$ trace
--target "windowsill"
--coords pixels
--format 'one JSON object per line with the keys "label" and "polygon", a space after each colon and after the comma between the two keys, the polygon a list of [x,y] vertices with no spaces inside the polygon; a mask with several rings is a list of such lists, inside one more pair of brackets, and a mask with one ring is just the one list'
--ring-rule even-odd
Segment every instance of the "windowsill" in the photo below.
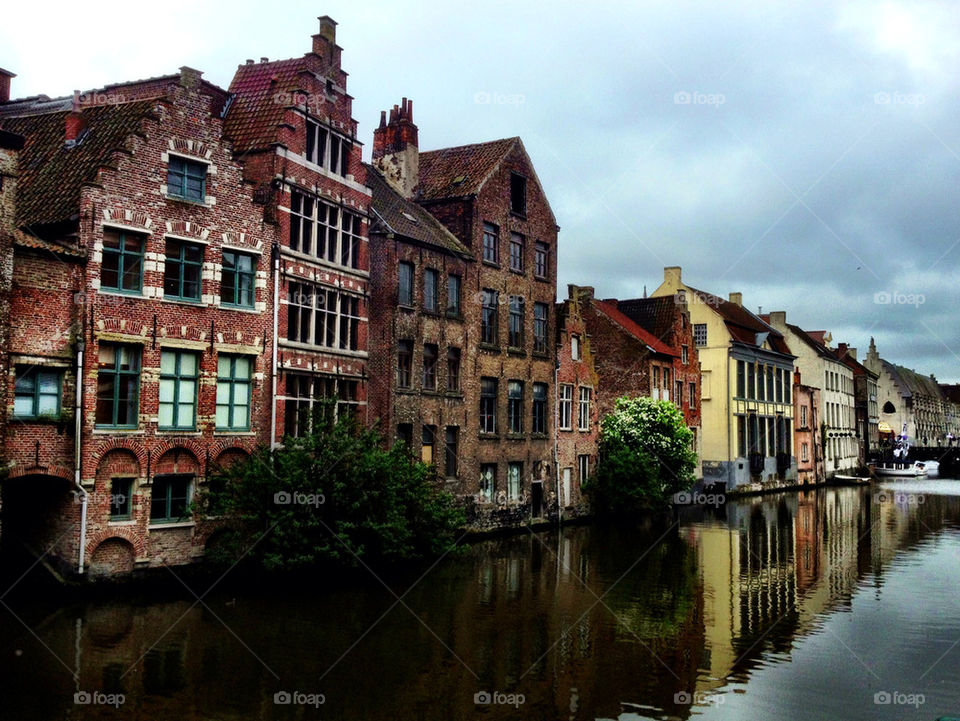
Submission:
{"label": "windowsill", "polygon": [[141,435],[145,434],[145,431],[136,427],[125,428],[123,427],[95,427],[92,432],[95,435],[108,435],[117,433],[127,435]]}
{"label": "windowsill", "polygon": [[534,351],[530,355],[535,358],[550,360],[550,354],[547,352]]}
{"label": "windowsill", "polygon": [[520,433],[508,432],[506,435],[506,439],[515,441],[520,440],[526,440],[526,435],[521,432]]}
{"label": "windowsill", "polygon": [[132,526],[136,525],[136,521],[131,518],[119,518],[115,520],[108,520],[108,527],[119,527]]}
{"label": "windowsill", "polygon": [[424,307],[421,312],[425,315],[433,317],[437,317],[440,315],[439,311],[435,309],[431,309]]}
{"label": "windowsill", "polygon": [[512,347],[507,347],[507,354],[511,356],[526,357],[527,355],[526,351],[520,348]]}
{"label": "windowsill", "polygon": [[193,527],[196,525],[194,521],[172,521],[168,522],[151,520],[148,526],[148,531],[172,529]]}
{"label": "windowsill", "polygon": [[194,429],[157,428],[157,435],[173,436],[196,437],[202,436],[202,432]]}
{"label": "windowsill", "polygon": [[478,343],[478,348],[482,350],[486,350],[493,351],[499,353],[502,351],[499,345],[492,344],[483,342]]}
{"label": "windowsill", "polygon": [[161,300],[161,302],[174,304],[194,306],[197,307],[204,307],[207,305],[200,299],[190,299],[171,296],[164,296]]}
{"label": "windowsill", "polygon": [[415,306],[406,304],[402,304],[398,303],[397,308],[402,311],[412,313],[416,311]]}
{"label": "windowsill", "polygon": [[442,391],[438,391],[437,389],[433,388],[429,389],[424,387],[421,392],[425,396],[438,396],[442,395]]}
{"label": "windowsill", "polygon": [[254,436],[258,435],[258,431],[248,430],[215,430],[213,434],[215,437],[228,436]]}
{"label": "windowsill", "polygon": [[261,314],[261,311],[257,311],[255,307],[237,305],[226,303],[221,302],[219,306],[222,309],[241,312],[248,313]]}
{"label": "windowsill", "polygon": [[560,431],[567,432],[571,432],[573,431],[573,427],[569,427],[565,428],[561,427],[557,429]]}
{"label": "windowsill", "polygon": [[463,316],[461,312],[452,312],[448,310],[445,315],[447,319],[457,321],[463,321]]}
{"label": "windowsill", "polygon": [[166,199],[174,202],[183,203],[191,206],[207,208],[211,208],[213,206],[204,200],[195,200],[183,197],[172,195],[165,193],[163,197]]}
{"label": "windowsill", "polygon": [[517,275],[523,276],[527,275],[525,271],[521,269],[509,268],[509,272],[510,272]]}
{"label": "windowsill", "polygon": [[523,220],[527,220],[528,216],[527,217],[526,211],[521,212],[517,211],[511,209],[510,214],[511,217],[515,217]]}
{"label": "windowsill", "polygon": [[533,277],[535,281],[537,281],[545,283],[549,283],[550,279],[544,276],[534,275]]}
{"label": "windowsill", "polygon": [[70,419],[63,418],[59,416],[55,417],[49,416],[12,416],[11,420],[18,423],[27,424],[56,424],[68,422]]}
{"label": "windowsill", "polygon": [[532,440],[543,440],[548,439],[548,435],[545,433],[531,433],[531,436],[530,436]]}
{"label": "windowsill", "polygon": [[417,390],[407,387],[397,387],[395,390],[397,393],[405,395],[417,395]]}
{"label": "windowsill", "polygon": [[499,269],[501,268],[499,262],[495,262],[484,259],[482,262],[483,265],[494,268]]}
{"label": "windowsill", "polygon": [[495,433],[489,433],[479,432],[479,440],[491,440],[496,441],[500,439],[499,434]]}
{"label": "windowsill", "polygon": [[97,293],[101,295],[115,296],[127,298],[144,298],[142,290],[134,291],[127,291],[111,288],[100,288]]}
{"label": "windowsill", "polygon": [[462,390],[449,390],[445,392],[445,396],[452,398],[460,399],[462,400],[464,396]]}

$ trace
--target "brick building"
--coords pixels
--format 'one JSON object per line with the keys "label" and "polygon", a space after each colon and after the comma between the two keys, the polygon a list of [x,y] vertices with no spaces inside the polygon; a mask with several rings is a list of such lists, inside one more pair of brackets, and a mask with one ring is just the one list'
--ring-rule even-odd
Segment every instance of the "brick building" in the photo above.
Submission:
{"label": "brick building", "polygon": [[796,369],[793,376],[793,393],[795,425],[794,434],[794,445],[797,461],[797,483],[801,485],[818,484],[826,481],[825,468],[819,417],[820,401],[820,388],[802,384],[801,371]]}
{"label": "brick building", "polygon": [[[552,334],[556,285],[557,223],[522,142],[515,138],[420,153],[417,129],[412,120],[412,103],[406,101],[391,112],[389,120],[383,115],[374,140],[373,163],[395,191],[413,201],[442,223],[470,254],[469,264],[451,266],[463,269],[461,320],[448,318],[421,325],[413,344],[425,333],[439,332],[442,328],[461,345],[463,424],[458,427],[458,495],[475,502],[473,518],[479,522],[510,523],[529,516],[540,517],[556,505],[552,412],[555,349]],[[440,260],[425,255],[412,260],[416,293],[424,281],[416,267]],[[393,433],[407,437],[410,423],[394,423]],[[420,412],[427,418],[437,403],[430,397]],[[409,314],[390,307],[385,295],[383,312]],[[459,400],[450,398],[444,402],[452,412]],[[439,265],[436,269],[447,278],[452,274]],[[417,436],[424,429],[413,428],[413,445]]]}
{"label": "brick building", "polygon": [[10,367],[7,372],[4,439],[8,478],[2,483],[5,545],[21,542],[36,551],[53,544],[52,556],[65,565],[97,574],[159,564],[188,562],[201,555],[210,529],[188,515],[189,500],[212,468],[249,453],[269,426],[270,293],[267,288],[270,232],[224,136],[222,115],[230,95],[185,66],[179,74],[112,86],[62,99],[32,98],[0,104],[0,125],[26,139],[17,166],[10,303]]}
{"label": "brick building", "polygon": [[557,463],[559,483],[559,495],[563,507],[575,513],[583,510],[581,487],[589,478],[596,465],[600,418],[599,409],[600,389],[591,339],[583,315],[583,304],[589,305],[592,289],[582,289],[570,284],[567,299],[557,305],[557,421]]}
{"label": "brick building", "polygon": [[346,91],[347,74],[341,68],[341,48],[336,45],[336,22],[323,15],[310,52],[299,58],[255,63],[252,59],[239,66],[229,89],[233,97],[225,116],[224,132],[243,166],[244,178],[255,186],[255,198],[264,205],[265,217],[275,223],[275,254],[272,287],[276,288],[277,381],[273,440],[278,443],[285,435],[298,436],[307,430],[317,400],[338,397],[338,409],[367,417],[366,402],[369,269],[368,217],[371,194],[366,182],[356,121],[352,117],[352,98]]}

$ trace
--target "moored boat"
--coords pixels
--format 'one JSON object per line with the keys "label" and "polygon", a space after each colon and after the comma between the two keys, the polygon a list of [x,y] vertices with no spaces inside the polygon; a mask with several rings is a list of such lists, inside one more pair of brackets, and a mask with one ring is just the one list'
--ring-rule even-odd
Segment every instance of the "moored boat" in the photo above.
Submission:
{"label": "moored boat", "polygon": [[927,471],[923,462],[918,461],[914,462],[885,463],[874,466],[874,471],[877,476],[884,477],[921,477],[926,475]]}

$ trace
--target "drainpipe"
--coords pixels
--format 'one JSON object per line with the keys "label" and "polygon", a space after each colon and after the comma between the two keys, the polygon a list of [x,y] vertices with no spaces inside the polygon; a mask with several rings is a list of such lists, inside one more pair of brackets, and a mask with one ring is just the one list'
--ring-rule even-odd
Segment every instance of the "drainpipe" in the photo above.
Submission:
{"label": "drainpipe", "polygon": [[273,324],[272,333],[271,388],[271,427],[270,448],[274,449],[277,445],[276,437],[277,429],[277,424],[278,362],[278,330],[279,296],[280,254],[274,246],[273,253]]}
{"label": "drainpipe", "polygon": [[80,340],[77,347],[76,373],[75,414],[75,459],[74,482],[76,490],[80,495],[81,503],[81,510],[80,533],[78,559],[78,574],[83,575],[84,569],[88,500],[88,492],[82,487],[81,478],[82,443],[81,441],[82,421],[83,377],[83,361],[85,342]]}
{"label": "drainpipe", "polygon": [[562,524],[563,506],[563,502],[561,499],[561,487],[558,448],[558,416],[559,408],[558,403],[559,397],[558,395],[559,359],[555,359],[554,387],[555,389],[555,413],[553,454],[554,456],[555,478],[556,492],[558,503],[558,526]]}

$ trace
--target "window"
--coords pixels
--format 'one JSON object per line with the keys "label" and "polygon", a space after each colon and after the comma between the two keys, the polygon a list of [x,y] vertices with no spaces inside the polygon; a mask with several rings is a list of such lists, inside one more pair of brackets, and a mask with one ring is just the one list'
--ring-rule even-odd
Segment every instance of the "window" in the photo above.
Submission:
{"label": "window", "polygon": [[361,217],[298,191],[292,191],[291,196],[289,245],[292,250],[336,264],[354,268],[359,266],[359,250],[363,234]]}
{"label": "window", "polygon": [[547,353],[547,341],[548,307],[546,303],[534,302],[534,322],[533,326],[534,338],[534,353]]}
{"label": "window", "polygon": [[297,191],[291,191],[290,231],[289,244],[291,249],[309,255],[313,255],[316,240],[315,236],[317,231],[315,219],[315,207],[317,200]]}
{"label": "window", "polygon": [[431,425],[424,425],[422,429],[421,454],[421,462],[428,464],[434,464],[434,454],[436,427]]}
{"label": "window", "polygon": [[101,274],[101,289],[134,293],[141,293],[145,237],[122,231],[105,230],[103,238],[103,248]]}
{"label": "window", "polygon": [[185,519],[190,495],[190,487],[193,477],[189,475],[159,475],[154,478],[152,490],[150,519],[154,522],[173,522]]}
{"label": "window", "polygon": [[[580,483],[583,484],[589,479],[590,469],[590,455],[583,454],[578,456],[578,466]],[[569,499],[567,499],[568,503]]]}
{"label": "window", "polygon": [[405,262],[400,262],[398,266],[398,305],[407,306],[413,306],[414,271],[414,267],[411,263]]}
{"label": "window", "polygon": [[756,367],[752,362],[746,365],[747,371],[747,398],[752,399],[756,399],[756,383],[755,383]]}
{"label": "window", "polygon": [[768,401],[774,401],[775,396],[774,393],[774,377],[773,366],[766,366],[766,386],[767,388],[766,397]]}
{"label": "window", "polygon": [[448,275],[447,292],[447,315],[457,317],[461,316],[461,276],[452,274]]}
{"label": "window", "polygon": [[801,459],[804,463],[809,461],[809,456],[808,443],[804,442],[801,446]]}
{"label": "window", "polygon": [[776,374],[775,380],[776,402],[781,403],[783,402],[783,380],[784,374],[782,368],[776,368],[775,374]]}
{"label": "window", "polygon": [[101,343],[98,355],[97,402],[95,418],[97,427],[136,428],[138,423],[138,400],[140,373],[140,348],[136,346]]}
{"label": "window", "polygon": [[571,356],[572,360],[581,360],[580,337],[577,335],[571,335]]}
{"label": "window", "polygon": [[497,403],[498,383],[497,379],[483,377],[481,381],[480,414],[480,433],[487,433],[491,434],[496,433],[497,428],[496,407]]}
{"label": "window", "polygon": [[196,395],[199,359],[196,353],[184,351],[162,351],[161,358],[159,393],[159,408],[158,425],[160,429],[193,430],[195,426]]}
{"label": "window", "polygon": [[412,447],[412,439],[413,429],[412,424],[405,423],[397,425],[397,441],[406,445],[408,449]]}
{"label": "window", "polygon": [[458,450],[459,428],[455,426],[447,426],[445,432],[445,472],[447,478],[454,478],[458,477]]}
{"label": "window", "polygon": [[694,339],[696,347],[705,347],[707,344],[707,324],[694,324]]}
{"label": "window", "polygon": [[521,215],[526,215],[526,178],[515,173],[511,173],[510,186],[511,212]]}
{"label": "window", "polygon": [[132,518],[132,498],[133,478],[115,478],[111,480],[110,495],[110,508],[109,517],[111,521],[126,520]]}
{"label": "window", "polygon": [[522,381],[512,380],[508,382],[508,428],[510,433],[519,434],[523,434],[523,405],[524,385]]}
{"label": "window", "polygon": [[771,417],[767,417],[767,424],[768,455],[772,457],[776,457],[776,436],[775,419]]}
{"label": "window", "polygon": [[459,348],[448,348],[447,357],[447,392],[458,392],[461,390],[460,381],[460,374],[461,352]]}
{"label": "window", "polygon": [[760,365],[757,370],[757,400],[766,400],[765,389],[765,383],[764,379],[765,375],[765,366]]}
{"label": "window", "polygon": [[524,268],[524,236],[518,233],[512,232],[511,234],[509,250],[510,251],[509,264],[510,270],[519,272],[523,272]]}
{"label": "window", "polygon": [[685,365],[689,362],[689,347],[685,344],[681,346],[681,363]]}
{"label": "window", "polygon": [[493,264],[499,264],[499,243],[498,230],[497,226],[485,222],[483,225],[483,261]]}
{"label": "window", "polygon": [[250,408],[251,384],[253,360],[247,356],[220,354],[218,358],[216,402],[216,429],[248,430],[250,426]]}
{"label": "window", "polygon": [[351,153],[352,143],[311,119],[306,120],[306,151],[305,156],[308,161],[341,176],[347,175],[349,166],[349,157]]}
{"label": "window", "polygon": [[423,306],[426,311],[434,313],[438,311],[438,289],[439,275],[437,271],[433,269],[425,269],[424,274],[424,291]]}
{"label": "window", "polygon": [[590,431],[590,406],[592,398],[592,389],[587,387],[580,387],[579,392],[578,425],[578,430],[583,431]]}
{"label": "window", "polygon": [[438,347],[434,344],[424,344],[423,349],[423,362],[422,385],[423,389],[428,390],[436,390],[437,386],[437,373]]}
{"label": "window", "polygon": [[359,268],[359,253],[363,238],[362,217],[343,211],[342,216],[342,225],[340,235],[340,246],[339,263],[344,266],[354,268]]}
{"label": "window", "polygon": [[522,348],[524,341],[524,299],[520,296],[510,296],[509,313],[509,323],[508,346],[515,348]]}
{"label": "window", "polygon": [[290,282],[287,310],[287,340],[334,348],[357,350],[359,342],[359,298],[334,290],[308,283]]}
{"label": "window", "polygon": [[254,308],[254,294],[256,270],[256,261],[252,255],[224,250],[221,280],[221,303],[230,306]]}
{"label": "window", "polygon": [[688,401],[689,407],[691,411],[695,410],[696,406],[696,382],[689,382],[688,387]]}
{"label": "window", "polygon": [[546,435],[547,402],[548,388],[547,383],[533,383],[532,429],[532,433]]}
{"label": "window", "polygon": [[201,276],[203,261],[203,245],[175,239],[167,239],[164,278],[164,297],[184,300],[199,301],[201,297]]}
{"label": "window", "polygon": [[496,474],[497,468],[496,464],[481,464],[480,469],[479,492],[479,501],[488,503],[492,502],[494,493],[496,486]]}
{"label": "window", "polygon": [[651,396],[656,400],[660,400],[661,371],[660,366],[653,366],[653,379]]}
{"label": "window", "polygon": [[806,428],[808,421],[808,406],[804,405],[800,407],[800,423],[801,427]]}
{"label": "window", "polygon": [[745,374],[746,376],[745,363],[743,360],[738,360],[737,363],[736,397],[745,398]]}
{"label": "window", "polygon": [[573,386],[568,384],[561,384],[559,387],[559,405],[558,409],[559,421],[559,426],[561,430],[571,430],[572,419]]}
{"label": "window", "polygon": [[741,457],[746,457],[747,453],[745,424],[746,420],[744,416],[737,416],[737,429],[738,455]]}
{"label": "window", "polygon": [[535,243],[535,258],[534,273],[537,278],[547,279],[549,271],[549,244],[542,242]]}
{"label": "window", "polygon": [[498,295],[497,291],[483,288],[482,295],[481,342],[493,345],[496,345],[498,341],[497,315]]}
{"label": "window", "polygon": [[517,502],[521,500],[522,481],[523,471],[523,462],[510,462],[508,465],[507,488],[507,502]]}
{"label": "window", "polygon": [[167,195],[203,203],[205,199],[205,181],[207,173],[207,168],[206,164],[171,155],[169,158],[167,182]]}
{"label": "window", "polygon": [[678,407],[682,407],[682,400],[683,382],[680,380],[675,380],[674,389],[674,402]]}
{"label": "window", "polygon": [[790,405],[791,401],[791,384],[788,376],[784,385],[784,402]]}
{"label": "window", "polygon": [[412,367],[413,345],[412,340],[398,340],[397,363],[397,386],[400,388],[410,388],[412,379]]}
{"label": "window", "polygon": [[314,414],[319,413],[321,408],[329,415],[353,414],[359,405],[358,396],[359,381],[332,376],[286,373],[286,392],[284,400],[284,410],[285,436],[302,437],[309,433],[312,426]]}
{"label": "window", "polygon": [[61,391],[62,371],[34,366],[16,368],[14,416],[21,419],[42,418],[59,418],[61,411]]}

